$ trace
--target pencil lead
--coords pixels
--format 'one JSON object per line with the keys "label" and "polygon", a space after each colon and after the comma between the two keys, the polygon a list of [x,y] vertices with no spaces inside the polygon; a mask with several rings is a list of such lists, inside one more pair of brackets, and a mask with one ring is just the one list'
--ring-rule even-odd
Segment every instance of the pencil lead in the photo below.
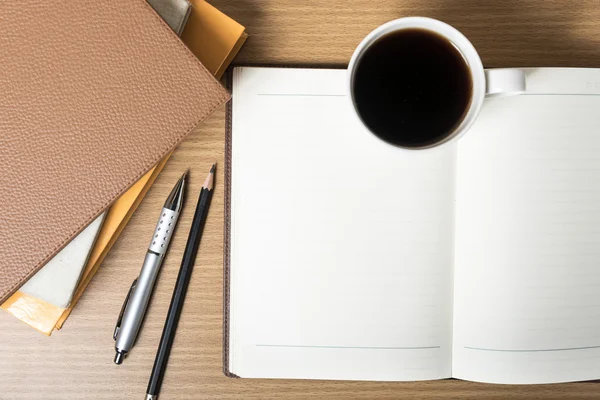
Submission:
{"label": "pencil lead", "polygon": [[210,172],[210,173],[214,173],[216,168],[216,161],[212,166]]}
{"label": "pencil lead", "polygon": [[203,188],[208,188],[206,189],[212,190],[213,186],[214,178],[214,173],[216,165],[217,164],[213,164],[209,173],[207,176],[203,185]]}

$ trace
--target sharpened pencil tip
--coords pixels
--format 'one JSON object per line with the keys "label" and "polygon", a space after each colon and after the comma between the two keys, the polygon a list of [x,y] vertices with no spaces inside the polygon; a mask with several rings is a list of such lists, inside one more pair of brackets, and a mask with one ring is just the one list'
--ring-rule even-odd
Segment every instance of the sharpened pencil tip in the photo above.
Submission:
{"label": "sharpened pencil tip", "polygon": [[206,189],[212,190],[213,189],[214,177],[214,172],[216,168],[216,164],[213,164],[209,173],[207,176],[203,185],[203,188],[208,188]]}

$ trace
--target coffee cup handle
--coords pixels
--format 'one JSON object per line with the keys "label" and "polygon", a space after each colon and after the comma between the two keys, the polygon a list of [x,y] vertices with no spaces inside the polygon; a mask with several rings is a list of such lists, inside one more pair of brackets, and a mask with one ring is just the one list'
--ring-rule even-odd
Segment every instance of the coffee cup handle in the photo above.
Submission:
{"label": "coffee cup handle", "polygon": [[507,68],[503,69],[485,69],[486,87],[486,97],[492,97],[519,95],[526,91],[526,78],[524,70],[513,68]]}

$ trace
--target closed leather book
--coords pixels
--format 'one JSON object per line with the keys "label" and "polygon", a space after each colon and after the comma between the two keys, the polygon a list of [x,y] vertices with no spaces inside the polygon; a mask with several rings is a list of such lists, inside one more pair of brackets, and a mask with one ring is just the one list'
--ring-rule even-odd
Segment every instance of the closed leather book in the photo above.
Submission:
{"label": "closed leather book", "polygon": [[0,25],[0,161],[0,198],[4,199],[0,218],[0,302],[2,302],[167,154],[204,119],[229,98],[228,94],[144,0],[93,2],[59,0],[52,2],[10,2],[3,7],[3,21]]}

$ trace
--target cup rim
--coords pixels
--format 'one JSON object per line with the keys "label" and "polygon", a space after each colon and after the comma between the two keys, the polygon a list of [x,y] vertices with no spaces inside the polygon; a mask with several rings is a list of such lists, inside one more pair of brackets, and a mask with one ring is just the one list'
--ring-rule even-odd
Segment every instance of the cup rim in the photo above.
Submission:
{"label": "cup rim", "polygon": [[[459,30],[444,22],[430,17],[404,17],[390,21],[372,30],[358,45],[352,55],[347,70],[347,94],[356,117],[365,129],[379,140],[396,148],[412,152],[436,149],[447,143],[456,141],[465,134],[474,122],[482,106],[485,95],[485,73],[480,57],[472,43]],[[358,113],[354,99],[353,84],[356,65],[366,49],[374,42],[385,34],[411,28],[417,28],[431,31],[445,38],[458,49],[468,66],[471,74],[472,84],[472,95],[468,110],[464,114],[461,121],[452,132],[439,141],[428,145],[417,147],[408,147],[388,142],[382,139],[367,127]]]}

